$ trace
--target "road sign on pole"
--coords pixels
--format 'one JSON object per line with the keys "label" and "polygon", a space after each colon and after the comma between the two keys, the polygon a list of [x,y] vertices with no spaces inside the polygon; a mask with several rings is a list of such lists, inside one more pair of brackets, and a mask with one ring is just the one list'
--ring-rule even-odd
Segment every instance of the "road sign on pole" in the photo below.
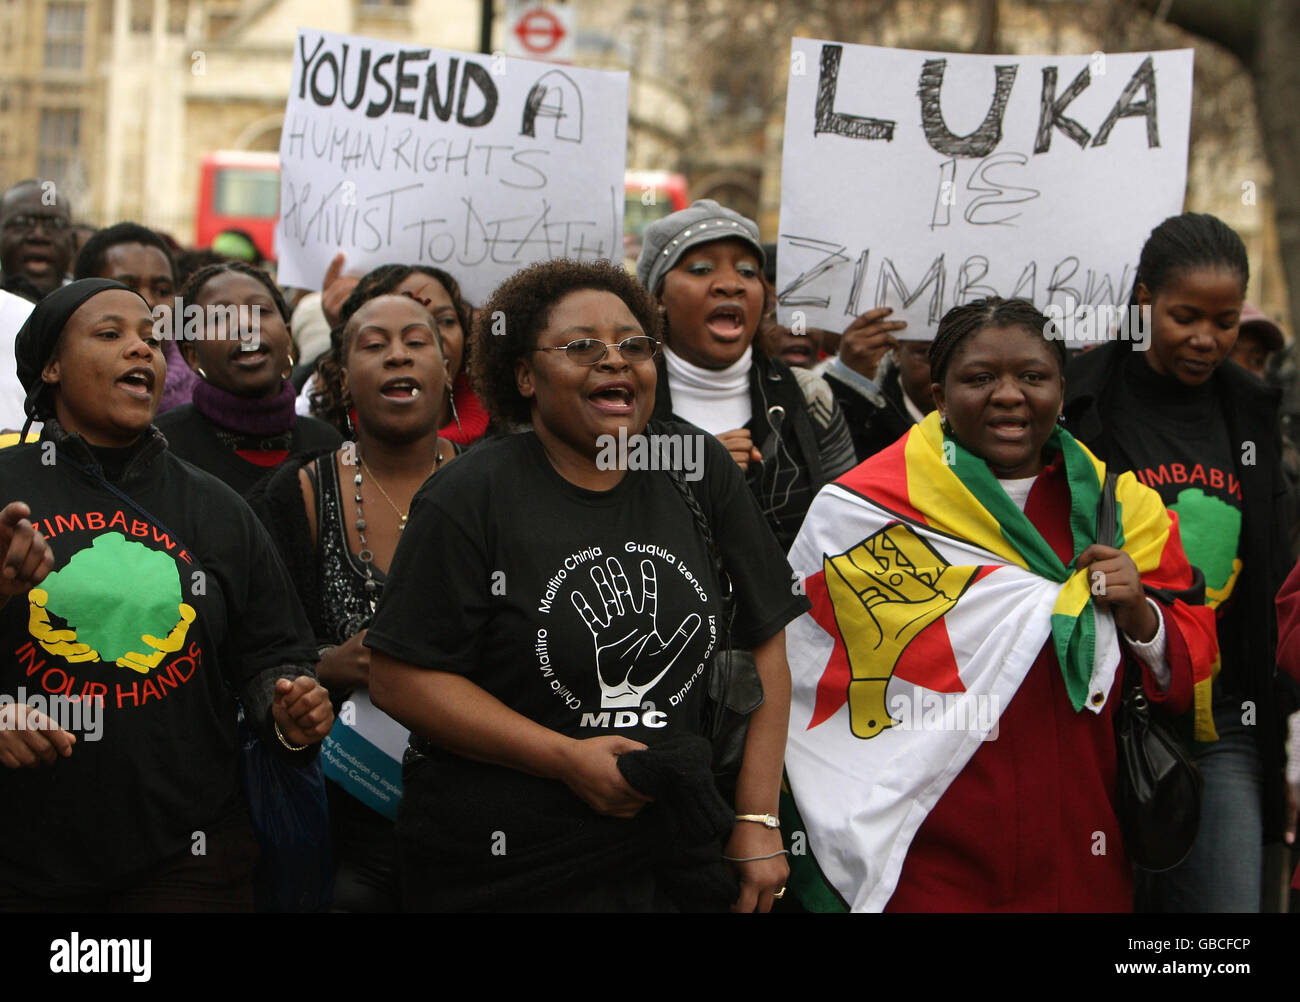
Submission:
{"label": "road sign on pole", "polygon": [[574,6],[566,3],[536,2],[523,2],[512,0],[507,5],[506,30],[506,55],[566,63],[573,62],[575,50],[576,19]]}

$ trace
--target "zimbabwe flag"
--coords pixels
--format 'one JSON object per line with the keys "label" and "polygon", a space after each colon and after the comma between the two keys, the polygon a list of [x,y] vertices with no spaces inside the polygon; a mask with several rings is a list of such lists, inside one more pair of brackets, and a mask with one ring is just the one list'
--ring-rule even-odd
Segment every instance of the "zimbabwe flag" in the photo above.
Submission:
{"label": "zimbabwe flag", "polygon": [[[943,433],[935,412],[895,444],[851,471],[818,494],[789,555],[793,570],[804,579],[812,610],[786,628],[793,688],[786,766],[789,787],[816,863],[839,896],[856,910],[881,910],[892,895],[911,840],[928,813],[996,725],[1045,643],[1052,643],[1075,711],[1101,713],[1122,658],[1113,615],[1094,606],[1085,571],[1063,563],[982,461]],[[1127,472],[1117,479],[1117,540],[1101,540],[1130,554],[1148,590],[1171,611],[1193,664],[1196,738],[1214,740],[1209,691],[1218,656],[1213,612],[1199,603],[1199,576],[1187,562],[1178,539],[1177,522],[1153,491]],[[1071,498],[1070,523],[1075,558],[1094,542],[1105,466],[1060,427],[1048,442],[1061,454]]]}

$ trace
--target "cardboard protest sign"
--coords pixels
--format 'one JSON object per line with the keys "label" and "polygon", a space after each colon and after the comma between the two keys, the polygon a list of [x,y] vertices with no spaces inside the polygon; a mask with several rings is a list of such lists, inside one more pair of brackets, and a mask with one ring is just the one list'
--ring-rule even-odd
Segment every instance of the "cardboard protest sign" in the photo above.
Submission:
{"label": "cardboard protest sign", "polygon": [[989,295],[1028,298],[1041,309],[1127,305],[1141,246],[1157,223],[1183,210],[1192,82],[1192,51],[1048,56],[993,56],[922,52],[794,38],[787,100],[777,283],[783,322],[842,331],[853,317],[882,304],[910,325],[899,337],[927,340],[950,307]]}
{"label": "cardboard protest sign", "polygon": [[334,253],[344,251],[350,270],[365,270],[384,263],[428,264],[443,268],[456,277],[469,301],[480,305],[500,281],[529,262],[556,257],[621,260],[628,74],[568,67],[299,29],[281,144],[281,216],[276,233],[281,283],[316,290]]}

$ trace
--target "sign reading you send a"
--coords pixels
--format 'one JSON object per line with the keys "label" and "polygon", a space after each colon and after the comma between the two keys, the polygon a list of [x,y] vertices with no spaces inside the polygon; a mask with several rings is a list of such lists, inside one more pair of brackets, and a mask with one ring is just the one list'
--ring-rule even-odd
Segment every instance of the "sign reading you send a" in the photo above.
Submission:
{"label": "sign reading you send a", "polygon": [[777,287],[785,323],[800,309],[808,326],[841,330],[850,318],[879,305],[890,306],[910,327],[899,336],[929,340],[940,317],[952,306],[989,295],[1026,297],[1039,306],[1126,305],[1140,248],[1154,226],[1183,209],[1192,85],[1192,50],[1143,53],[1041,56],[931,53],[794,38],[787,100]]}
{"label": "sign reading you send a", "polygon": [[315,290],[335,252],[345,252],[350,270],[365,270],[386,262],[440,266],[457,278],[470,302],[482,303],[497,283],[526,264],[552,257],[621,260],[628,74],[435,49],[300,28],[281,142],[281,215],[277,233],[280,282]]}

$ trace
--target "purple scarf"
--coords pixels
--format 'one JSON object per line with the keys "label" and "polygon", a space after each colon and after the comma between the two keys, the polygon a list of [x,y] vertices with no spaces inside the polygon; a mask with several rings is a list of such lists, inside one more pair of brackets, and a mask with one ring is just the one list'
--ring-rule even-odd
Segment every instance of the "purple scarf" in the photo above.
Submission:
{"label": "purple scarf", "polygon": [[277,396],[265,399],[253,399],[240,397],[218,388],[201,379],[194,388],[193,403],[196,410],[221,427],[244,434],[264,436],[284,433],[293,428],[296,422],[295,404],[296,396],[292,383],[285,379]]}
{"label": "purple scarf", "polygon": [[174,340],[167,340],[164,345],[164,351],[167,367],[167,371],[163,393],[158,412],[162,413],[180,405],[191,402],[194,387],[200,381],[198,376],[185,362]]}

